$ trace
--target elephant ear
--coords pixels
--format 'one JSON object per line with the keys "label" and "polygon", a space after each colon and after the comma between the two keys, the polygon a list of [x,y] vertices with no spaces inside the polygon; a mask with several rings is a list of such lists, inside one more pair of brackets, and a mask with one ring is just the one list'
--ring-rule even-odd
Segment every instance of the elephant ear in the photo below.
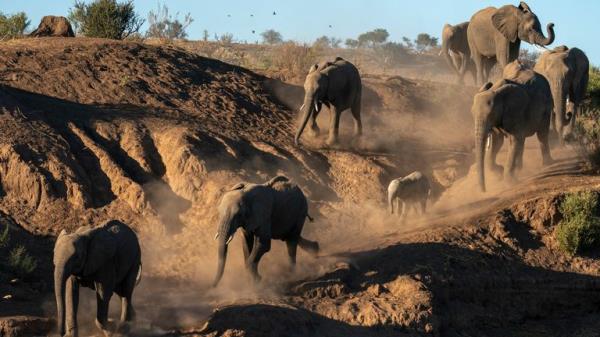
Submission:
{"label": "elephant ear", "polygon": [[245,183],[244,182],[240,182],[228,189],[228,191],[240,190],[244,188],[245,187]]}
{"label": "elephant ear", "polygon": [[528,4],[522,1],[521,1],[518,8],[523,12],[528,13],[526,12],[532,13],[532,12]]}
{"label": "elephant ear", "polygon": [[317,70],[318,68],[318,64],[315,64],[310,67],[308,72],[309,74]]}
{"label": "elephant ear", "polygon": [[496,10],[496,11],[492,16],[492,23],[495,28],[507,39],[511,42],[515,42],[517,38],[518,34],[519,17],[522,15],[522,11],[511,5],[505,5]]}
{"label": "elephant ear", "polygon": [[289,178],[286,177],[282,175],[279,175],[275,177],[266,182],[265,185],[268,186],[272,187],[274,185],[279,182],[289,182]]}
{"label": "elephant ear", "polygon": [[111,231],[112,227],[108,228],[105,225],[90,232],[88,238],[86,259],[83,272],[84,277],[94,274],[96,272],[116,254],[117,248],[117,243],[114,235],[114,231]]}

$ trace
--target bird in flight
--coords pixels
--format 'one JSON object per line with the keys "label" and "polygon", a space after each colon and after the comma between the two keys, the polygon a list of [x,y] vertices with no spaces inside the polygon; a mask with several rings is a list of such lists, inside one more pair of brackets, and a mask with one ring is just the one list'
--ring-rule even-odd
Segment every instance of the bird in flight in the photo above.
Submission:
{"label": "bird in flight", "polygon": [[277,12],[273,11],[273,15],[276,15],[276,13]]}

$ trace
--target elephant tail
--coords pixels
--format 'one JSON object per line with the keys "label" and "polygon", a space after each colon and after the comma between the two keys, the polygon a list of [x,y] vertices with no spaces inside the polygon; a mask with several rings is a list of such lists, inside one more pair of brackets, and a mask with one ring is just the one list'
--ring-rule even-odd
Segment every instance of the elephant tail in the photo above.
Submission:
{"label": "elephant tail", "polygon": [[141,261],[138,269],[138,272],[136,277],[136,281],[135,285],[137,286],[140,282],[142,277],[142,264]]}
{"label": "elephant tail", "polygon": [[306,216],[309,220],[310,222],[314,222],[314,220],[307,212]]}

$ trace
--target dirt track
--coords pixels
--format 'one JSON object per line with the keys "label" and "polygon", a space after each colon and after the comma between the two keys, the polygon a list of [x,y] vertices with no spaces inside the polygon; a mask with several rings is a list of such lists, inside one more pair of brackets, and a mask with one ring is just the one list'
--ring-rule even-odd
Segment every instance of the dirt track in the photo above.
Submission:
{"label": "dirt track", "polygon": [[[324,149],[322,138],[303,140],[306,145],[299,149],[291,144],[295,115],[303,90],[241,68],[172,48],[102,40],[52,38],[4,43],[0,49],[0,171],[3,196],[0,202],[2,224],[10,221],[12,232],[38,258],[40,266],[30,280],[0,285],[0,292],[16,294],[11,301],[0,300],[0,316],[26,315],[44,318],[33,327],[43,331],[51,325],[46,318],[54,316],[51,273],[52,236],[59,231],[118,217],[134,226],[143,240],[144,280],[136,292],[139,335],[176,335],[245,336],[432,335],[445,336],[565,336],[563,320],[572,320],[571,330],[584,337],[597,328],[598,263],[595,258],[569,258],[556,251],[550,232],[559,219],[557,204],[566,189],[600,188],[600,179],[586,175],[572,148],[554,153],[557,164],[543,169],[537,166],[535,141],[527,146],[528,159],[518,187],[493,184],[487,195],[478,195],[468,166],[472,162],[469,106],[472,89],[424,81],[365,76],[364,113],[366,135],[359,143]],[[309,196],[311,212],[317,219],[305,227],[306,236],[319,239],[324,252],[317,261],[301,253],[297,272],[290,276],[278,242],[260,263],[265,282],[256,288],[249,286],[235,238],[223,285],[215,290],[207,287],[216,267],[216,248],[214,244],[214,207],[223,189],[241,180],[263,181],[276,174],[286,174],[299,183]],[[386,215],[384,189],[389,180],[417,169],[432,179],[434,202],[426,218],[410,218],[404,225]],[[90,291],[83,294],[80,321],[84,333],[93,327],[93,301]],[[349,126],[343,123],[342,136],[349,134]],[[326,112],[319,124],[326,130]]]}

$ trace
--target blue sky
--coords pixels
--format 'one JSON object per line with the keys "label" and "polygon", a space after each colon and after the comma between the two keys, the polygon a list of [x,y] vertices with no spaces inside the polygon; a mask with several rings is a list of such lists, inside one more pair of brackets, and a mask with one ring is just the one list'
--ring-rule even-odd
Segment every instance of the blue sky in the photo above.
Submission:
{"label": "blue sky", "polygon": [[[390,34],[390,40],[400,41],[403,36],[413,38],[419,33],[424,32],[439,37],[444,23],[456,23],[467,21],[474,12],[488,5],[499,6],[511,3],[518,5],[518,1],[438,0],[405,1],[399,0],[309,0],[297,1],[275,0],[202,0],[198,1],[180,0],[163,0],[172,12],[190,13],[195,20],[188,30],[191,39],[200,39],[204,29],[208,30],[212,39],[215,34],[232,33],[236,40],[252,42],[260,40],[260,32],[271,28],[281,32],[284,38],[305,42],[309,42],[322,35],[335,36],[344,39],[375,28],[386,28]],[[570,47],[577,46],[586,52],[592,63],[600,65],[600,41],[597,37],[600,30],[600,1],[589,0],[566,1],[562,0],[531,0],[527,2],[539,18],[543,27],[550,21],[554,22],[557,39],[554,45],[564,44]],[[72,0],[0,0],[0,10],[6,13],[26,11],[35,26],[43,15],[66,15],[73,2]],[[150,10],[157,8],[157,1],[147,0],[135,0],[136,9],[144,18]]]}

